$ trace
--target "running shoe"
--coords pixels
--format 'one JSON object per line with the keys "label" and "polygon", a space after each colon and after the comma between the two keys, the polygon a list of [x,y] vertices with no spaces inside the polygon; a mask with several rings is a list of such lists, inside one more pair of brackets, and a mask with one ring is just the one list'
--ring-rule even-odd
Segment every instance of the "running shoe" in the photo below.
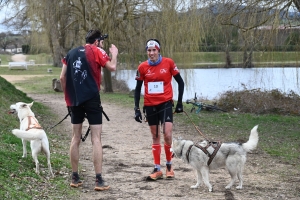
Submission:
{"label": "running shoe", "polygon": [[72,182],[70,184],[71,187],[75,187],[76,188],[82,185],[83,184],[78,175],[79,174],[75,175],[73,173],[72,178]]}
{"label": "running shoe", "polygon": [[152,180],[162,179],[163,177],[163,173],[156,168],[154,168],[153,172],[146,178]]}
{"label": "running shoe", "polygon": [[168,179],[172,178],[176,177],[175,176],[173,169],[171,165],[172,164],[166,164],[166,178],[170,178]]}
{"label": "running shoe", "polygon": [[111,187],[101,178],[103,177],[96,177],[96,182],[94,190],[99,191],[107,190]]}

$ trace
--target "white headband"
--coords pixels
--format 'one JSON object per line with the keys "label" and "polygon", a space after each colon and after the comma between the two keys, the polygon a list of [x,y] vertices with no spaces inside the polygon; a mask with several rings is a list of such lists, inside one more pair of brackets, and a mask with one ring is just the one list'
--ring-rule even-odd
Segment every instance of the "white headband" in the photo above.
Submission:
{"label": "white headband", "polygon": [[150,47],[153,47],[157,49],[158,50],[160,50],[160,45],[158,44],[159,43],[153,40],[151,40],[147,42],[146,50],[147,49]]}

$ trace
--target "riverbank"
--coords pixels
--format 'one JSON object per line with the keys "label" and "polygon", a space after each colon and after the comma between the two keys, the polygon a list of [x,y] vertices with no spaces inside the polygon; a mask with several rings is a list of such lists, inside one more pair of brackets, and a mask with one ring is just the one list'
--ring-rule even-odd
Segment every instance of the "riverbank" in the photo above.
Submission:
{"label": "riverbank", "polygon": [[[187,69],[202,68],[224,68],[225,64],[225,56],[224,52],[191,52],[189,53],[174,53],[172,57],[175,61],[178,67]],[[300,52],[253,52],[253,57],[252,59],[254,68],[263,67],[300,67]],[[13,61],[13,59],[22,56],[26,56],[25,61],[35,60],[37,64],[44,65],[51,65],[51,56],[43,53],[41,54],[30,55],[16,54],[12,55],[4,54],[0,54],[0,59],[2,60],[0,66],[8,66],[8,62]],[[138,55],[139,59],[135,59],[136,63],[132,63],[128,55],[120,54],[118,57],[118,69],[136,69],[140,62],[147,60],[144,54],[139,56]],[[231,68],[242,68],[243,56],[243,52],[231,52]],[[125,61],[128,60],[128,62]]]}

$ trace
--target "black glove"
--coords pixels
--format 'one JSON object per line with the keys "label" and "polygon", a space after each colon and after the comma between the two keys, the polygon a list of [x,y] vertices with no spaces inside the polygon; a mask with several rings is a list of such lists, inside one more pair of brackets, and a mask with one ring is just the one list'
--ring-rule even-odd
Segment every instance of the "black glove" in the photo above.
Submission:
{"label": "black glove", "polygon": [[175,113],[179,113],[183,112],[183,107],[182,103],[177,103],[175,110]]}
{"label": "black glove", "polygon": [[139,108],[135,108],[134,111],[135,109],[135,120],[138,122],[142,123],[142,115]]}

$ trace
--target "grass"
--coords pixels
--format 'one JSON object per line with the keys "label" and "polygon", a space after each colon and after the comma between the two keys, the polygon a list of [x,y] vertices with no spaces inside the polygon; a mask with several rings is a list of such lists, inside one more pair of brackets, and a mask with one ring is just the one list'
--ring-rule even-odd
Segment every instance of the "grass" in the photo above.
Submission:
{"label": "grass", "polygon": [[[212,140],[231,141],[238,141],[242,140],[247,141],[249,137],[250,131],[255,125],[259,125],[258,129],[260,138],[258,148],[262,151],[264,151],[283,162],[287,162],[296,166],[300,169],[299,163],[300,155],[300,122],[298,116],[292,116],[268,114],[260,115],[248,113],[236,113],[232,112],[227,113],[202,110],[199,114],[189,112],[193,106],[184,103],[184,109],[191,118],[192,122],[189,119],[185,114],[175,114],[175,124],[183,129],[188,131],[181,133],[184,138],[188,132],[193,134],[190,136],[195,141],[202,139],[204,139],[196,130],[193,125],[194,122],[206,136]],[[102,102],[111,102],[122,106],[133,107],[133,98],[130,98],[128,94],[123,94],[119,93],[109,94],[105,93],[101,95]]]}
{"label": "grass", "polygon": [[[26,61],[33,60],[35,61],[35,64],[47,64],[51,65],[52,63],[52,56],[48,54],[42,53],[40,54],[30,55],[26,55]],[[11,56],[13,55],[9,54],[0,54],[1,61],[1,65],[7,65],[9,64],[7,63],[12,61]]]}
{"label": "grass", "polygon": [[[28,154],[26,158],[21,158],[22,154],[22,143],[20,139],[11,134],[11,130],[15,128],[19,127],[19,121],[16,115],[9,115],[8,112],[10,105],[21,100],[25,102],[31,102],[34,100],[29,97],[23,91],[17,90],[15,86],[0,77],[0,112],[3,113],[0,117],[0,138],[1,142],[0,149],[0,193],[1,199],[60,199],[66,197],[66,199],[73,199],[78,195],[76,190],[70,190],[69,187],[69,176],[68,176],[70,168],[68,153],[61,153],[64,152],[68,152],[68,146],[65,142],[69,140],[63,133],[58,130],[54,133],[50,131],[48,135],[51,146],[51,160],[52,166],[55,166],[55,171],[60,172],[53,178],[49,179],[49,175],[45,156],[41,154],[38,157],[40,164],[41,173],[39,177],[34,171],[35,165],[31,157],[29,144],[27,144],[27,148]],[[44,128],[56,123],[58,116],[52,113],[50,109],[39,102],[35,102],[32,108],[34,113],[38,113],[37,117]],[[42,84],[35,80],[31,80],[25,88],[36,90],[39,92],[47,92],[44,87],[39,87],[37,86],[47,85],[48,79],[45,78],[41,80]],[[11,71],[11,74],[15,75],[22,72]],[[0,67],[1,75],[3,70],[5,71],[5,69]],[[33,88],[32,83],[37,83]]]}
{"label": "grass", "polygon": [[8,62],[12,61],[11,60],[11,55],[7,54],[0,54],[1,63],[0,67],[2,65],[8,65]]}
{"label": "grass", "polygon": [[52,56],[48,55],[50,54],[40,53],[42,54],[30,55],[26,55],[26,59],[27,61],[31,60],[35,60],[35,64],[50,64],[54,63],[52,61]]}
{"label": "grass", "polygon": [[[21,159],[22,149],[21,140],[11,134],[11,130],[19,126],[18,119],[13,115],[6,114],[11,103],[19,101],[32,102],[33,100],[25,94],[32,93],[42,94],[53,93],[51,86],[52,79],[59,77],[61,68],[50,67],[54,70],[52,74],[48,74],[46,69],[51,66],[29,66],[29,70],[9,70],[6,68],[0,68],[0,75],[42,75],[32,78],[17,82],[12,85],[0,77],[0,110],[2,114],[0,117],[0,138],[1,142],[0,149],[0,196],[4,199],[40,199],[57,199],[61,198],[72,199],[77,195],[77,190],[69,190],[69,172],[70,167],[68,155],[60,152],[68,152],[66,142],[70,140],[63,137],[61,133],[52,133],[48,135],[51,145],[52,153],[51,161],[56,171],[61,172],[53,179],[48,179],[48,171],[45,158],[42,154],[39,159],[42,170],[41,176],[38,176],[33,172],[34,164],[30,155],[25,159]],[[194,122],[205,135],[211,140],[234,141],[247,140],[251,129],[258,124],[259,138],[258,152],[264,152],[275,158],[280,162],[284,162],[293,165],[300,170],[300,126],[299,117],[295,116],[272,114],[264,114],[236,113],[232,112],[226,113],[220,112],[202,111],[198,114],[189,112],[191,105],[184,104],[184,109],[191,118],[191,122],[185,114],[175,114],[174,119],[174,130],[183,137],[198,141],[203,138],[195,129],[192,122]],[[131,108],[133,113],[133,98],[126,93],[101,93],[101,98],[103,102],[110,102],[119,105]],[[40,124],[55,124],[57,117],[51,110],[39,102],[35,102],[33,106],[33,111],[39,114],[41,120]],[[20,87],[22,84],[22,91],[17,90],[15,86]],[[47,122],[45,116],[49,116]],[[28,145],[28,153],[30,149]],[[128,123],[135,123],[131,121]]]}

